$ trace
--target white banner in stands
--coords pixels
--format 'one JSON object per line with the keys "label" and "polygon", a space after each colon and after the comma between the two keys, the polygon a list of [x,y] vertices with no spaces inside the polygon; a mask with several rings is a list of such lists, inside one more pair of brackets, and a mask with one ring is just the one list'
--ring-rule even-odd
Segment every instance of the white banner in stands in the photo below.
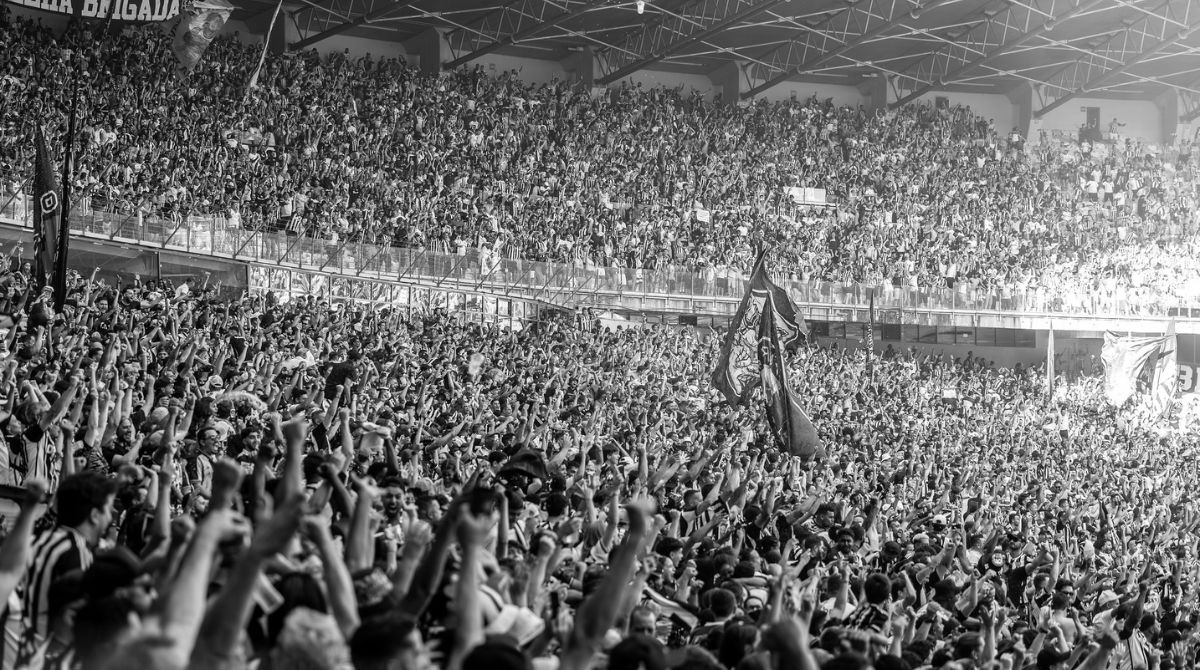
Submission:
{"label": "white banner in stands", "polygon": [[161,22],[178,15],[180,10],[180,0],[5,0],[9,3],[32,9],[61,14],[78,16],[85,19],[96,19],[107,20],[110,16],[114,20],[129,22]]}
{"label": "white banner in stands", "polygon": [[793,186],[784,189],[785,194],[791,198],[796,204],[809,205],[826,205],[826,189]]}

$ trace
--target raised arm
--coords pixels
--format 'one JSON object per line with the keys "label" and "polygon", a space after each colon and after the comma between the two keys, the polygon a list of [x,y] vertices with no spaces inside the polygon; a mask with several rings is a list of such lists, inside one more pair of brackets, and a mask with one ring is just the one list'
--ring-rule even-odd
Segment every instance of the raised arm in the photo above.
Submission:
{"label": "raised arm", "polygon": [[448,670],[461,670],[463,661],[472,649],[484,640],[483,614],[479,592],[479,578],[481,557],[492,523],[487,516],[474,516],[465,507],[460,510],[457,526],[457,535],[461,552],[459,575],[455,593],[455,605],[458,625],[454,645],[449,658]]}
{"label": "raised arm", "polygon": [[427,608],[433,597],[435,586],[441,582],[446,560],[449,555],[457,520],[458,510],[464,505],[456,500],[456,504],[452,504],[441,520],[429,549],[426,553],[412,580],[412,586],[404,595],[398,607],[400,614],[416,619]]}
{"label": "raised arm", "polygon": [[249,529],[243,517],[229,510],[215,509],[210,511],[197,528],[184,554],[178,570],[158,603],[163,635],[173,641],[169,657],[179,667],[186,667],[189,663],[204,618],[207,588],[217,547],[221,541],[244,534]]}
{"label": "raised arm", "polygon": [[561,659],[561,670],[583,670],[589,666],[604,636],[614,623],[621,604],[623,592],[633,577],[636,560],[646,533],[647,521],[641,509],[631,506],[626,508],[629,521],[629,528],[625,539],[613,553],[608,572],[597,589],[580,607],[577,614],[576,623]]}
{"label": "raised arm", "polygon": [[221,591],[208,609],[200,629],[198,642],[192,654],[192,666],[210,668],[235,667],[236,655],[254,604],[253,598],[258,580],[267,561],[286,548],[299,527],[303,503],[303,495],[297,492],[276,508],[273,513],[258,529],[247,551],[239,558]]}
{"label": "raised arm", "polygon": [[360,622],[353,585],[350,573],[338,552],[327,523],[321,517],[306,517],[301,526],[303,533],[317,548],[321,558],[330,611],[346,639],[350,639]]}

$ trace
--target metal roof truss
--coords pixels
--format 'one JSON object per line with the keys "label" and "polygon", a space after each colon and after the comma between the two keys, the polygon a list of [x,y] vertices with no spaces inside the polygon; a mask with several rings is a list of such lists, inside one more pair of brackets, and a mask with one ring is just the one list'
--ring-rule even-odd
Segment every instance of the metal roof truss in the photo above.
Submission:
{"label": "metal roof truss", "polygon": [[598,60],[600,75],[596,84],[606,85],[663,59],[724,30],[784,2],[784,0],[690,0],[674,10],[666,11],[652,7],[657,15],[642,28],[631,33],[614,48],[599,51]]}
{"label": "metal roof truss", "polygon": [[532,37],[561,24],[589,10],[608,4],[610,0],[514,0],[469,25],[454,29],[445,36],[452,57],[443,66],[450,69],[498,49],[518,43],[523,39]]}
{"label": "metal roof truss", "polygon": [[1034,114],[1038,118],[1077,97],[1099,89],[1105,83],[1128,72],[1135,65],[1171,47],[1190,36],[1200,24],[1200,9],[1193,7],[1191,0],[1169,0],[1156,6],[1153,11],[1139,10],[1136,18],[1123,24],[1123,28],[1115,32],[1102,43],[1091,48],[1090,52],[1044,78],[1044,84],[1036,89],[1042,106]]}
{"label": "metal roof truss", "polygon": [[853,46],[874,37],[916,15],[909,15],[917,9],[917,4],[911,0],[857,0],[827,16],[806,29],[800,29],[792,39],[758,56],[755,61],[749,64],[745,73],[752,86],[742,95],[748,98],[790,77],[803,74],[810,69],[824,63],[832,53],[843,53]]}
{"label": "metal roof truss", "polygon": [[998,58],[1019,48],[1035,37],[1051,30],[1058,24],[1106,3],[1109,0],[1024,0],[1020,2],[1008,2],[999,7],[987,5],[979,12],[978,18],[929,56],[920,59],[903,69],[902,74],[890,80],[897,99],[891,106],[900,106],[935,88],[953,83],[966,73],[980,67],[987,67]]}

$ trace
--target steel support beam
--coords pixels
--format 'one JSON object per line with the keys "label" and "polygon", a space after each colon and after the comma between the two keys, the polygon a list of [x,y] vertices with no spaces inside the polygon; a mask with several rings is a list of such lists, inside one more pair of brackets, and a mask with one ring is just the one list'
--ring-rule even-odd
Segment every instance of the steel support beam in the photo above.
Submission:
{"label": "steel support beam", "polygon": [[599,54],[601,77],[597,78],[597,85],[606,85],[663,59],[747,19],[783,3],[786,0],[691,0],[670,12],[661,12],[643,27],[632,32],[612,49],[601,50]]}
{"label": "steel support beam", "polygon": [[[790,78],[819,68],[846,54],[853,49],[897,27],[908,27],[908,22],[919,18],[921,12],[931,10],[953,0],[932,0],[920,8],[910,7],[902,3],[890,3],[887,15],[876,15],[868,5],[860,8],[856,5],[848,11],[829,18],[835,23],[844,23],[841,32],[832,27],[828,29],[847,37],[838,47],[823,51],[806,53],[804,48],[795,49],[790,47],[803,45],[814,36],[806,32],[779,48],[788,56],[795,56],[802,59],[794,63],[772,59],[770,67],[751,67],[752,80],[763,79],[762,83],[755,85],[743,94],[743,98],[749,98]],[[767,71],[782,66],[783,69],[772,73]],[[856,28],[851,28],[851,24],[857,24]]]}
{"label": "steel support beam", "polygon": [[[1039,118],[1077,97],[1127,72],[1138,63],[1187,38],[1200,26],[1200,8],[1192,8],[1190,0],[1169,0],[1158,5],[1152,13],[1144,13],[1108,38],[1104,43],[1092,49],[1092,53],[1080,58],[1049,76],[1038,93],[1044,105],[1034,113],[1034,118]],[[1187,26],[1181,29],[1177,26],[1181,21]]]}
{"label": "steel support beam", "polygon": [[987,66],[1071,18],[1106,4],[1108,0],[1027,0],[1027,2],[1007,4],[999,13],[985,7],[978,22],[961,35],[932,54],[908,66],[902,73],[912,78],[899,77],[892,82],[898,91],[905,91],[891,106],[896,107],[906,104],[938,86],[950,83],[974,68]]}
{"label": "steel support beam", "polygon": [[[881,20],[886,24],[912,10],[916,3],[911,0],[859,0],[827,16],[807,29],[800,29],[792,39],[762,54],[749,65],[746,74],[751,82],[763,80],[777,83],[802,72],[800,68],[802,64],[813,61],[859,37]],[[742,98],[747,99],[768,87],[760,84],[742,93]]]}
{"label": "steel support beam", "polygon": [[[1189,123],[1200,117],[1200,95],[1182,90],[1178,92],[1181,105],[1183,108],[1179,118],[1179,124]],[[1200,87],[1200,79],[1189,85],[1192,87]]]}
{"label": "steel support beam", "polygon": [[514,0],[465,27],[453,30],[445,36],[453,58],[442,65],[446,69],[452,69],[484,55],[534,36],[596,7],[607,4],[612,0]]}
{"label": "steel support beam", "polygon": [[406,9],[412,8],[412,4],[403,2],[386,3],[353,19],[332,26],[316,34],[290,44],[290,48],[294,50],[300,50],[353,28],[397,14]]}

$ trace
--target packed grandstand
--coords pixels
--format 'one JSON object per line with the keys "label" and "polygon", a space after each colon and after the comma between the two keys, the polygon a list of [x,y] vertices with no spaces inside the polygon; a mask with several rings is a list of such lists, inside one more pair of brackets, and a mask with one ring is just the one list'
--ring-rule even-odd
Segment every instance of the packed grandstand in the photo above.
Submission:
{"label": "packed grandstand", "polygon": [[[1003,367],[970,353],[953,358],[890,345],[879,351],[808,341],[787,354],[784,378],[810,418],[825,457],[801,460],[780,448],[771,416],[725,402],[709,379],[730,348],[722,333],[667,326],[608,329],[587,312],[542,318],[518,330],[472,322],[456,312],[339,305],[316,296],[239,295],[196,278],[185,283],[70,274],[61,308],[14,250],[1,263],[0,496],[8,503],[0,552],[0,595],[8,604],[0,668],[177,668],[755,670],[1163,670],[1195,667],[1200,634],[1196,433],[1156,426],[1143,411],[1110,407],[1095,368],[1069,381],[1039,367]],[[1088,310],[1116,297],[1149,310],[1200,300],[1196,161],[1189,146],[1026,144],[961,107],[910,106],[878,114],[812,100],[730,107],[668,89],[611,88],[608,95],[464,69],[428,78],[401,61],[304,54],[268,58],[254,93],[242,88],[260,53],[228,37],[213,41],[202,66],[180,85],[161,30],[130,26],[111,36],[74,28],[64,36],[0,7],[0,164],[7,201],[27,195],[35,124],[63,125],[73,58],[83,58],[85,125],[73,180],[81,207],[176,220],[217,214],[230,226],[446,251],[485,248],[508,257],[603,267],[750,272],[755,249],[769,247],[776,276],[915,290],[966,286]],[[791,187],[826,188],[835,207],[799,205],[786,194]]]}
{"label": "packed grandstand", "polygon": [[[461,69],[427,77],[400,60],[303,53],[268,59],[253,93],[244,88],[261,50],[228,37],[213,43],[202,66],[180,85],[173,70],[169,39],[156,26],[128,27],[115,37],[85,28],[63,35],[12,15],[4,19],[0,87],[5,96],[0,158],[7,199],[20,191],[33,157],[28,137],[37,122],[64,120],[75,54],[84,57],[83,139],[76,186],[94,208],[175,218],[217,213],[239,227],[283,230],[315,237],[461,252],[480,248],[529,260],[555,260],[602,267],[748,271],[755,242],[776,245],[780,276],[911,289],[994,289],[998,298],[1090,310],[1117,300],[1138,312],[1168,306],[1196,306],[1199,285],[1196,156],[1189,138],[1165,148],[1129,139],[1112,145],[1033,143],[960,107],[907,106],[891,113],[836,106],[816,98],[744,106],[722,105],[676,89],[612,88],[604,97],[562,82],[530,86],[508,72],[494,78],[481,69]],[[796,205],[786,193],[804,187],[825,189],[836,208]]]}

